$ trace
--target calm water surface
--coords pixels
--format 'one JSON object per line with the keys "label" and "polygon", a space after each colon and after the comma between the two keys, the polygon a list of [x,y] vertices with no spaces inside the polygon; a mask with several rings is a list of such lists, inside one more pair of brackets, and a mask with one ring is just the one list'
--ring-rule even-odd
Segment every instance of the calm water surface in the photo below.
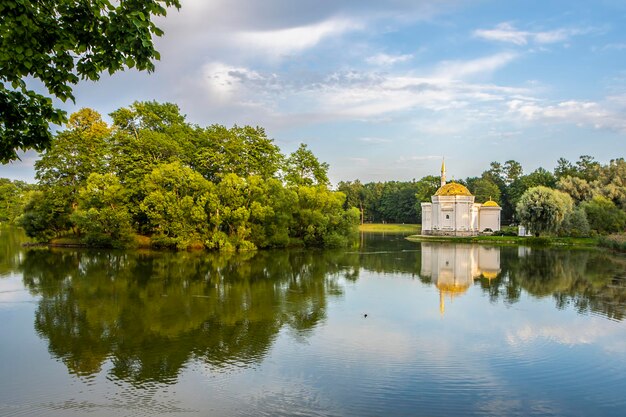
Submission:
{"label": "calm water surface", "polygon": [[333,251],[273,251],[244,254],[129,252],[21,248],[22,237],[18,231],[0,228],[0,416],[119,416],[342,415],[363,416],[402,415],[446,416],[491,415],[625,416],[626,408],[626,257],[598,251],[410,243],[400,235],[364,235],[359,248]]}

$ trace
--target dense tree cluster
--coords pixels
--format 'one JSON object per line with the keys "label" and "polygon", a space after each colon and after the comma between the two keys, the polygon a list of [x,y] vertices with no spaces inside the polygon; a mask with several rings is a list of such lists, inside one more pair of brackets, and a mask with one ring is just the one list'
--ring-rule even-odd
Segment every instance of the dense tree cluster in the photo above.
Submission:
{"label": "dense tree cluster", "polygon": [[97,112],[85,108],[71,116],[66,130],[58,133],[50,148],[35,165],[39,188],[30,194],[19,222],[30,236],[45,241],[70,231],[87,244],[97,246],[129,246],[138,240],[137,235],[148,236],[153,246],[184,248],[195,247],[230,251],[295,245],[320,246],[339,246],[347,243],[358,222],[358,211],[344,209],[345,195],[328,188],[327,164],[319,162],[305,144],[286,158],[261,127],[194,126],[188,123],[175,104],[150,102],[137,102],[110,114],[114,125],[108,126]]}
{"label": "dense tree cluster", "polygon": [[0,178],[0,223],[14,224],[16,220],[22,213],[28,192],[36,188],[32,185],[18,180],[12,181],[5,178]]}
{"label": "dense tree cluster", "polygon": [[[626,163],[623,158],[612,160],[607,165],[603,165],[584,154],[575,164],[560,158],[553,173],[541,167],[525,175],[520,163],[511,159],[503,163],[492,162],[489,168],[478,177],[471,177],[457,181],[468,187],[480,203],[491,199],[501,204],[503,224],[516,224],[520,222],[532,222],[535,226],[534,231],[540,233],[554,233],[563,235],[586,236],[592,233],[611,233],[623,231],[626,226]],[[403,182],[394,181],[363,184],[359,181],[339,182],[338,189],[347,195],[345,206],[359,209],[362,222],[417,223],[421,221],[421,202],[428,202],[440,185],[440,178],[436,176],[426,176],[417,181]],[[541,202],[555,217],[546,216],[547,211],[539,215]],[[534,210],[528,205],[532,202],[536,203]],[[569,203],[563,195],[571,197]],[[555,198],[560,204],[555,205]]]}

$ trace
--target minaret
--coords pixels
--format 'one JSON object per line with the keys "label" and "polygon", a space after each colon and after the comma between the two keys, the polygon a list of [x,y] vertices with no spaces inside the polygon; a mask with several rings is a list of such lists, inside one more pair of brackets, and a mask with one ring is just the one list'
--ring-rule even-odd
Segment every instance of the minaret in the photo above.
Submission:
{"label": "minaret", "polygon": [[441,177],[441,186],[444,186],[446,183],[445,164],[445,158],[446,157],[442,158]]}

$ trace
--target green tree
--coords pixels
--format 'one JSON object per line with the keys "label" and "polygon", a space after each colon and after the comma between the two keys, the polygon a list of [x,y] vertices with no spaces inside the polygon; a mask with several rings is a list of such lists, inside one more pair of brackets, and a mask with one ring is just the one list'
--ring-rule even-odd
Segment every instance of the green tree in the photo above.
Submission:
{"label": "green tree", "polygon": [[586,180],[575,176],[567,176],[559,178],[556,188],[570,195],[574,201],[578,203],[589,200],[593,197],[594,189],[590,183]]}
{"label": "green tree", "polygon": [[581,207],[577,207],[566,215],[558,230],[559,235],[563,236],[582,237],[589,236],[591,230],[590,227],[585,210]]}
{"label": "green tree", "polygon": [[572,210],[573,203],[571,197],[565,193],[541,186],[528,189],[521,197],[517,205],[517,217],[520,221],[523,224],[537,236],[543,233],[548,233],[557,231],[566,215]]}
{"label": "green tree", "polygon": [[206,178],[214,182],[219,182],[222,176],[231,173],[244,177],[255,175],[265,178],[274,177],[280,167],[283,158],[278,147],[268,138],[264,129],[260,127],[243,126],[245,127],[233,126],[230,130],[220,125],[215,125],[205,128],[197,144],[197,149],[193,159],[193,163],[197,170]]}
{"label": "green tree", "polygon": [[28,191],[34,190],[35,186],[18,180],[12,181],[5,178],[0,178],[0,223],[5,222],[13,224],[22,212],[25,204]]}
{"label": "green tree", "polygon": [[358,209],[354,208],[347,210],[342,209],[346,197],[343,193],[330,191],[323,185],[316,186],[301,186],[297,188],[298,198],[298,206],[295,212],[290,234],[294,238],[308,246],[326,246],[330,247],[345,246],[356,233],[359,217]]}
{"label": "green tree", "polygon": [[0,85],[0,161],[5,162],[16,159],[18,149],[33,149],[42,151],[50,145],[53,137],[49,127],[49,123],[60,124],[65,121],[65,112],[53,106],[52,100],[29,87],[30,78],[40,81],[51,96],[63,101],[74,100],[72,88],[81,79],[98,80],[103,70],[111,73],[135,66],[139,70],[154,71],[153,59],[159,59],[159,53],[154,49],[153,36],[160,36],[164,33],[150,20],[154,16],[166,16],[166,6],[180,7],[180,0],[155,0],[114,2],[108,1],[79,1],[51,0],[46,2],[6,1],[0,3]]}
{"label": "green tree", "polygon": [[518,161],[510,160],[506,161],[503,168],[504,180],[507,186],[511,184],[518,179],[523,175],[523,170],[521,165]]}
{"label": "green tree", "polygon": [[354,180],[356,181],[340,182],[339,183],[336,189],[346,195],[346,200],[344,204],[344,208],[347,209],[354,207],[358,208],[360,213],[360,223],[363,224],[365,220],[365,215],[368,190],[359,180]]}
{"label": "green tree", "polygon": [[107,169],[107,157],[110,153],[109,144],[111,130],[101,118],[100,114],[89,108],[84,108],[72,114],[67,125],[68,129],[57,134],[50,147],[35,164],[36,176],[41,187],[56,188],[56,193],[64,195],[70,205],[75,205],[79,188],[83,186],[91,173],[104,173]]}
{"label": "green tree", "polygon": [[84,243],[90,246],[107,247],[125,247],[134,244],[134,234],[131,224],[131,218],[127,209],[127,194],[114,174],[110,173],[104,174],[92,173],[89,177],[85,186],[79,190],[78,207],[70,217]]}
{"label": "green tree", "polygon": [[184,249],[197,242],[202,242],[208,231],[209,223],[206,209],[208,205],[215,201],[214,192],[214,185],[189,168],[183,166],[178,162],[159,165],[149,174],[145,178],[145,197],[139,207],[148,219],[147,228],[152,235],[154,243],[160,246],[173,247]]}
{"label": "green tree", "polygon": [[311,186],[320,185],[329,185],[329,180],[327,175],[329,167],[327,163],[319,161],[312,151],[308,149],[307,145],[302,143],[297,150],[292,153],[285,161],[284,178],[287,184],[300,186],[301,185]]}
{"label": "green tree", "polygon": [[483,203],[491,199],[499,203],[500,203],[501,193],[500,189],[497,184],[487,177],[482,177],[484,178],[479,178],[472,182],[472,188],[469,189],[475,197],[475,202]]}
{"label": "green tree", "polygon": [[522,195],[530,188],[538,186],[544,186],[550,188],[554,188],[556,179],[552,173],[542,168],[539,168],[529,174],[521,176],[511,183],[507,188],[507,195],[508,203],[514,210]]}
{"label": "green tree", "polygon": [[626,213],[622,212],[610,199],[596,194],[590,201],[582,203],[581,206],[586,213],[590,228],[598,233],[603,234],[623,232],[626,225]]}
{"label": "green tree", "polygon": [[27,236],[43,242],[48,241],[59,234],[68,230],[71,226],[69,218],[71,212],[71,208],[63,194],[59,194],[54,188],[49,188],[42,191],[31,191],[27,196],[23,214],[19,217],[17,222],[19,226],[23,227]]}
{"label": "green tree", "polygon": [[557,166],[555,167],[554,174],[557,179],[560,179],[564,177],[571,176],[576,176],[577,172],[576,168],[571,162],[564,158],[560,158],[557,162]]}

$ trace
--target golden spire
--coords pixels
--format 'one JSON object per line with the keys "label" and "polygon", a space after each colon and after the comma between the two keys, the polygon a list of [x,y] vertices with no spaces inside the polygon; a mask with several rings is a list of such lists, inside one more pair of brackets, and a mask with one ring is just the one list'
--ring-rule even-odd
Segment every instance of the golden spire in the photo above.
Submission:
{"label": "golden spire", "polygon": [[445,303],[443,291],[440,290],[439,293],[440,291],[440,314],[443,316],[445,312]]}
{"label": "golden spire", "polygon": [[442,158],[441,175],[441,186],[444,186],[446,183],[445,164],[445,157]]}

